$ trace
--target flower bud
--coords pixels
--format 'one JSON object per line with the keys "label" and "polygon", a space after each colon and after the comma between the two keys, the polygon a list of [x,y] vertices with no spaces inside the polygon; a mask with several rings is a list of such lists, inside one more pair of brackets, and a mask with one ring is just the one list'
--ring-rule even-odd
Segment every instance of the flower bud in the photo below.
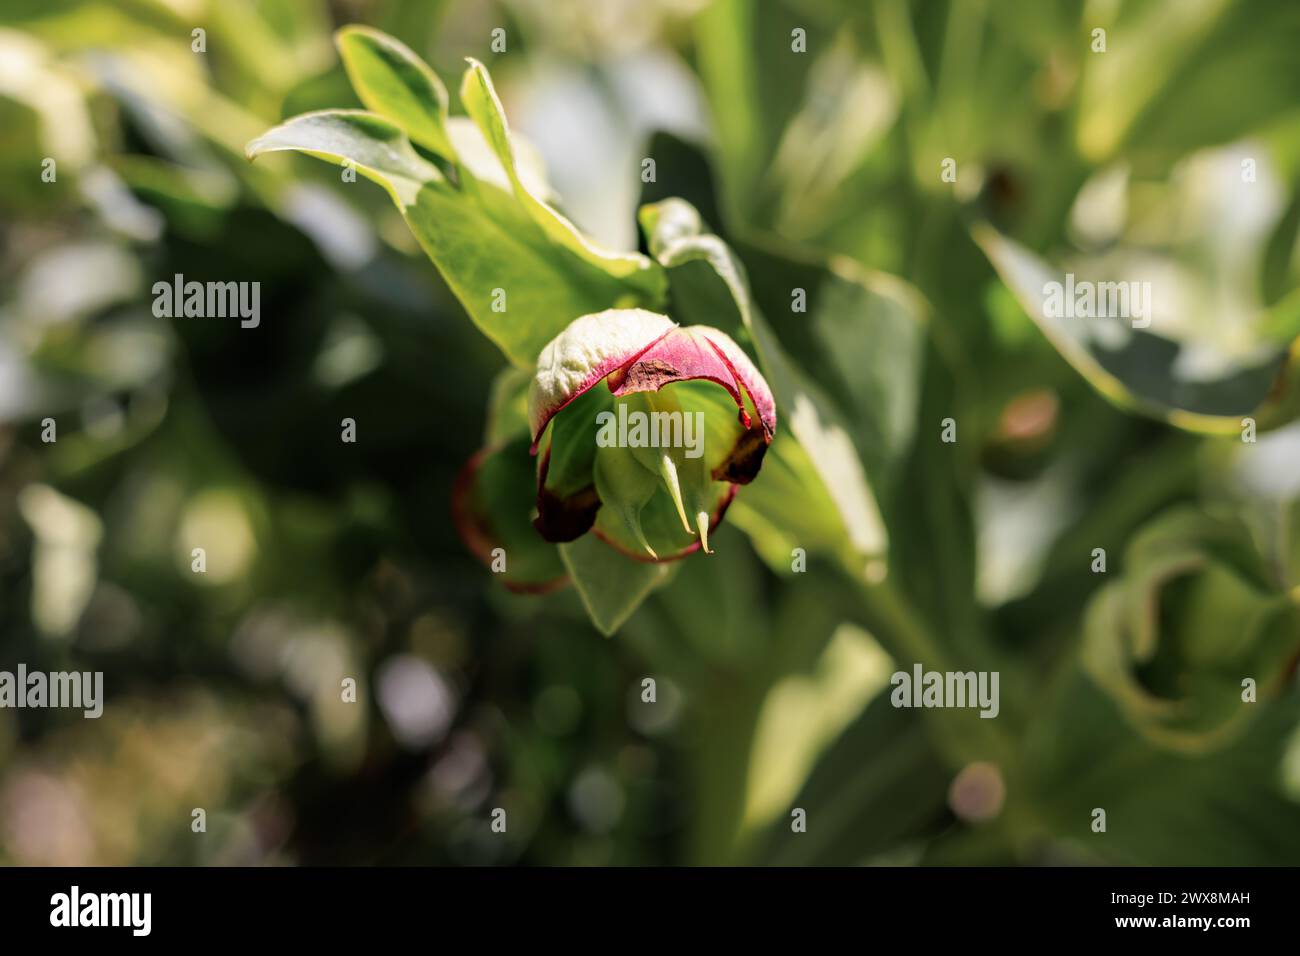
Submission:
{"label": "flower bud", "polygon": [[578,318],[543,349],[527,400],[534,453],[539,454],[536,528],[548,542],[572,541],[590,530],[621,551],[646,560],[668,560],[701,548],[709,553],[709,533],[720,521],[738,486],[750,482],[757,473],[776,428],[775,404],[768,386],[745,352],[723,332],[706,326],[680,327],[663,315],[635,309],[617,309]]}

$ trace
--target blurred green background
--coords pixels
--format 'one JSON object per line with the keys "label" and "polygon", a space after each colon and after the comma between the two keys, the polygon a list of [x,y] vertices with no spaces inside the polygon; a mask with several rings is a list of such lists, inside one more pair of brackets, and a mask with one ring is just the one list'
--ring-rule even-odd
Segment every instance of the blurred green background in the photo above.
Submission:
{"label": "blurred green background", "polygon": [[[1043,334],[972,236],[977,223],[1053,262],[1100,261],[1160,282],[1178,354],[1171,405],[1206,381],[1270,382],[1295,333],[1300,266],[1300,7],[1289,3],[868,0],[429,0],[6,0],[0,15],[0,669],[103,670],[106,711],[0,710],[0,861],[12,864],[1300,864],[1300,624],[1300,428],[1200,435],[1134,410],[1105,382],[1079,374]],[[539,597],[508,594],[455,536],[448,499],[456,473],[482,442],[489,386],[505,361],[470,323],[381,190],[306,158],[245,161],[244,144],[289,115],[357,103],[330,42],[333,29],[356,21],[393,33],[450,79],[472,55],[489,66],[513,126],[538,148],[564,211],[601,242],[635,249],[637,202],[681,194],[731,239],[810,256],[832,254],[910,282],[928,301],[928,328],[914,376],[880,373],[890,354],[857,328],[824,329],[850,399],[896,401],[905,448],[876,492],[890,535],[887,592],[815,559],[798,575],[730,522],[609,640],[593,630],[572,588]],[[1001,715],[892,708],[888,675],[919,661],[928,668],[1000,672]],[[150,287],[174,276],[261,282],[262,324],[155,317]],[[1137,393],[1148,366],[1114,373]],[[357,444],[338,441],[344,417],[358,421]],[[340,700],[342,678],[357,680],[358,703]],[[955,445],[938,440],[946,417],[960,428]],[[507,833],[491,832],[492,809],[507,810]],[[206,549],[206,573],[191,572],[194,547]],[[749,259],[752,283],[777,283]]]}

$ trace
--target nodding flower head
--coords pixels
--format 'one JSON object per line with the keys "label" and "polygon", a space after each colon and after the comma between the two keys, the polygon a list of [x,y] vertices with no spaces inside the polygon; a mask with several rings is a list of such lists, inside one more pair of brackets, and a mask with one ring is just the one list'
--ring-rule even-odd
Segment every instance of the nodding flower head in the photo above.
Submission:
{"label": "nodding flower head", "polygon": [[539,455],[535,527],[548,542],[571,541],[592,530],[606,542],[633,556],[651,560],[669,560],[701,548],[709,553],[708,533],[719,523],[738,487],[755,478],[776,429],[775,403],[767,384],[745,352],[726,334],[707,326],[680,327],[664,315],[637,309],[616,309],[577,318],[542,350],[527,400],[533,452]]}

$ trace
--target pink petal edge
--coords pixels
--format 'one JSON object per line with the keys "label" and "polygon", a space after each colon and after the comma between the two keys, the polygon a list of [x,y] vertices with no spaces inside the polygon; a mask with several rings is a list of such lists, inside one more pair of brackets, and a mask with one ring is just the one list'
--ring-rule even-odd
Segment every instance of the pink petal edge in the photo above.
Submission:
{"label": "pink petal edge", "polygon": [[563,401],[542,411],[540,423],[533,434],[530,449],[530,455],[537,455],[539,442],[550,420],[562,410],[613,372],[624,366],[636,361],[639,357],[677,329],[675,325],[629,356],[611,356],[600,363],[587,375],[576,389],[565,396]]}
{"label": "pink petal edge", "polygon": [[[728,336],[707,327],[700,327],[700,333],[715,351],[737,381],[749,396],[759,416],[766,442],[770,444],[774,436],[777,423],[775,401],[769,387],[748,356]],[[750,422],[747,414],[742,421],[748,429]]]}

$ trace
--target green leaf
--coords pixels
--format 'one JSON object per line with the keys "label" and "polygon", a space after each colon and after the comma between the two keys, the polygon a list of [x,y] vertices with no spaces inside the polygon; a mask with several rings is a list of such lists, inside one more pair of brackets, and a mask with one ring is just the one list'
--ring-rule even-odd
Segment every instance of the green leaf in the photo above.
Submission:
{"label": "green leaf", "polygon": [[[1031,727],[1024,751],[1030,759],[1025,789],[1039,816],[1058,835],[1056,855],[1065,861],[1157,866],[1215,866],[1290,865],[1300,853],[1300,828],[1295,826],[1297,792],[1293,767],[1300,752],[1300,737],[1295,730],[1300,713],[1300,699],[1292,695],[1253,705],[1261,711],[1243,741],[1197,757],[1156,747],[1133,731],[1098,686],[1076,671],[1055,683]],[[1102,836],[1089,829],[1094,808],[1106,809],[1108,829]]]}
{"label": "green leaf", "polygon": [[[903,852],[919,844],[950,820],[946,797],[952,774],[926,733],[922,718],[917,712],[892,706],[887,692],[876,695],[857,718],[821,752],[789,806],[803,808],[816,824],[803,833],[792,833],[787,819],[778,819],[759,840],[749,864],[779,866],[821,865],[852,866],[877,861],[882,855]],[[905,857],[890,862],[904,863]]]}
{"label": "green leaf", "polygon": [[665,286],[663,274],[650,259],[636,253],[616,253],[601,249],[584,237],[573,224],[530,190],[520,175],[505,115],[488,73],[482,64],[471,58],[461,84],[460,96],[467,113],[478,127],[506,171],[517,198],[527,213],[550,240],[609,275],[626,280],[629,286],[654,300],[662,297]]}
{"label": "green leaf", "polygon": [[[446,126],[448,136],[453,146],[462,177],[492,186],[508,196],[514,195],[510,178],[482,133],[469,117],[456,116],[448,118]],[[517,174],[530,192],[541,197],[550,198],[553,192],[546,178],[544,163],[538,150],[530,141],[518,134],[512,134]]]}
{"label": "green leaf", "polygon": [[[855,433],[850,421],[815,381],[792,361],[751,298],[743,266],[719,236],[703,233],[697,211],[682,200],[669,200],[641,208],[641,219],[651,250],[668,272],[676,312],[694,319],[711,312],[713,323],[738,338],[741,330],[753,345],[760,367],[773,391],[784,422],[803,446],[824,487],[839,512],[850,546],[860,557],[880,556],[887,549],[887,536],[875,498],[851,436]],[[791,500],[785,510],[799,509],[798,500]]]}
{"label": "green leaf", "polygon": [[[815,370],[817,381],[854,426],[855,444],[877,493],[884,497],[898,479],[898,472],[911,448],[919,407],[928,306],[914,287],[892,276],[864,268],[846,257],[822,258],[781,248],[773,242],[741,241],[735,247],[745,264],[755,302],[794,361],[803,368]],[[792,307],[795,289],[804,296],[803,312]]]}
{"label": "green leaf", "polygon": [[572,401],[550,424],[543,449],[548,461],[545,487],[561,497],[568,497],[591,485],[597,445],[595,440],[597,415],[614,407],[614,399],[605,388],[599,386],[589,390]]}
{"label": "green leaf", "polygon": [[616,535],[629,553],[644,553],[655,560],[659,555],[646,537],[641,517],[643,511],[661,486],[656,474],[645,468],[634,455],[622,448],[599,448],[596,453],[592,471],[597,492],[601,500],[601,508],[596,520],[607,538]]}
{"label": "green leaf", "polygon": [[[376,31],[354,28],[340,32],[339,46],[362,101],[389,115],[349,110],[324,111],[293,118],[247,145],[249,158],[274,150],[296,150],[356,169],[388,190],[418,241],[480,329],[518,366],[531,367],[542,347],[577,317],[613,307],[659,306],[667,284],[660,266],[643,255],[601,251],[540,197],[548,193],[534,152],[513,142],[486,70],[472,60],[460,90],[470,120],[445,117],[445,90],[434,73],[406,47]],[[453,183],[413,148],[408,137],[455,160],[459,174]]]}
{"label": "green leaf", "polygon": [[370,112],[357,110],[325,110],[298,116],[270,130],[247,145],[246,154],[250,160],[268,152],[293,150],[343,166],[354,166],[359,173],[383,187],[403,212],[418,202],[420,192],[429,184],[445,184],[445,178],[437,168],[416,153],[403,131],[387,119]]}
{"label": "green leaf", "polygon": [[404,44],[392,37],[368,27],[352,25],[337,31],[336,41],[345,69],[355,91],[367,108],[396,122],[413,141],[451,160],[457,158],[446,128],[448,101],[447,90],[436,74]]}
{"label": "green leaf", "polygon": [[1254,679],[1261,702],[1281,692],[1287,667],[1300,645],[1300,607],[1273,582],[1244,525],[1184,508],[1166,513],[1138,533],[1124,553],[1124,577],[1105,586],[1090,602],[1084,621],[1083,664],[1091,676],[1113,698],[1136,728],[1159,746],[1196,752],[1221,746],[1261,709],[1242,700],[1242,678]]}
{"label": "green leaf", "polygon": [[[1098,391],[1117,406],[1154,417],[1191,431],[1224,434],[1240,433],[1244,416],[1254,417],[1261,429],[1273,427],[1300,416],[1300,339],[1288,349],[1280,346],[1264,357],[1228,370],[1216,378],[1188,377],[1182,370],[1183,345],[1140,328],[1128,329],[1113,319],[1113,330],[1122,341],[1096,334],[1095,327],[1081,320],[1053,317],[1044,307],[1045,286],[1053,282],[1065,284],[1066,270],[1056,268],[983,222],[973,228],[974,237],[1018,302],[1065,359]],[[1278,308],[1291,308],[1285,299]],[[1262,325],[1270,325],[1266,315]]]}
{"label": "green leaf", "polygon": [[816,37],[827,45],[818,51],[809,70],[798,111],[791,116],[782,131],[779,143],[763,178],[773,197],[772,231],[792,240],[814,239],[827,221],[843,214],[847,198],[857,208],[853,176],[881,144],[882,137],[892,128],[899,109],[898,95],[880,65],[864,60],[846,29],[841,29],[832,43],[829,37]]}
{"label": "green leaf", "polygon": [[699,55],[700,71],[719,131],[718,141],[724,170],[728,218],[749,223],[765,224],[770,220],[774,198],[767,177],[783,131],[798,108],[812,56],[791,50],[791,27],[797,25],[806,30],[809,48],[816,51],[826,38],[801,8],[798,12],[785,0],[768,0],[763,9],[747,0],[719,0],[708,5],[696,19],[694,34]]}
{"label": "green leaf", "polygon": [[[745,540],[743,532],[731,527],[730,510],[727,521],[717,530],[713,556],[694,556],[685,573],[673,578],[672,585],[656,592],[651,611],[638,617],[635,631],[630,625],[624,636],[636,642],[646,638],[659,648],[691,649],[673,665],[689,696],[698,689],[702,693],[720,671],[752,675],[765,674],[776,665],[770,652],[777,646],[788,648],[773,635],[776,627],[767,602],[781,592],[771,587]],[[821,601],[824,609],[831,602]]]}
{"label": "green leaf", "polygon": [[836,628],[824,650],[809,668],[784,676],[771,687],[763,702],[754,733],[742,825],[745,829],[760,829],[787,815],[801,786],[823,752],[857,718],[875,696],[886,693],[894,662],[869,633],[847,623]]}
{"label": "green leaf", "polygon": [[575,541],[557,546],[559,552],[594,626],[607,636],[612,636],[656,587],[666,580],[671,571],[669,565],[636,561],[621,555],[589,533]]}
{"label": "green leaf", "polygon": [[1225,143],[1260,130],[1276,117],[1294,109],[1300,86],[1292,55],[1300,26],[1300,11],[1293,4],[1253,5],[1214,0],[1189,6],[1181,0],[1151,0],[1147,3],[1116,5],[1089,27],[1107,27],[1113,47],[1104,54],[1083,57],[1075,137],[1081,155],[1100,164],[1125,149],[1151,156],[1177,157],[1200,147]]}
{"label": "green leaf", "polygon": [[517,366],[532,367],[541,348],[578,316],[603,310],[637,295],[633,287],[550,241],[511,196],[489,186],[470,193],[457,188],[434,166],[417,154],[404,133],[390,121],[369,112],[338,110],[313,113],[290,119],[247,145],[249,159],[271,151],[296,150],[344,166],[353,165],[359,173],[383,186],[393,199],[415,237],[477,325]]}
{"label": "green leaf", "polygon": [[854,563],[855,555],[846,533],[841,516],[807,451],[790,433],[779,431],[767,452],[759,475],[737,495],[727,512],[727,521],[744,530],[763,560],[780,575],[793,573],[794,550],[799,547],[809,554],[823,554],[835,557],[848,566]]}

